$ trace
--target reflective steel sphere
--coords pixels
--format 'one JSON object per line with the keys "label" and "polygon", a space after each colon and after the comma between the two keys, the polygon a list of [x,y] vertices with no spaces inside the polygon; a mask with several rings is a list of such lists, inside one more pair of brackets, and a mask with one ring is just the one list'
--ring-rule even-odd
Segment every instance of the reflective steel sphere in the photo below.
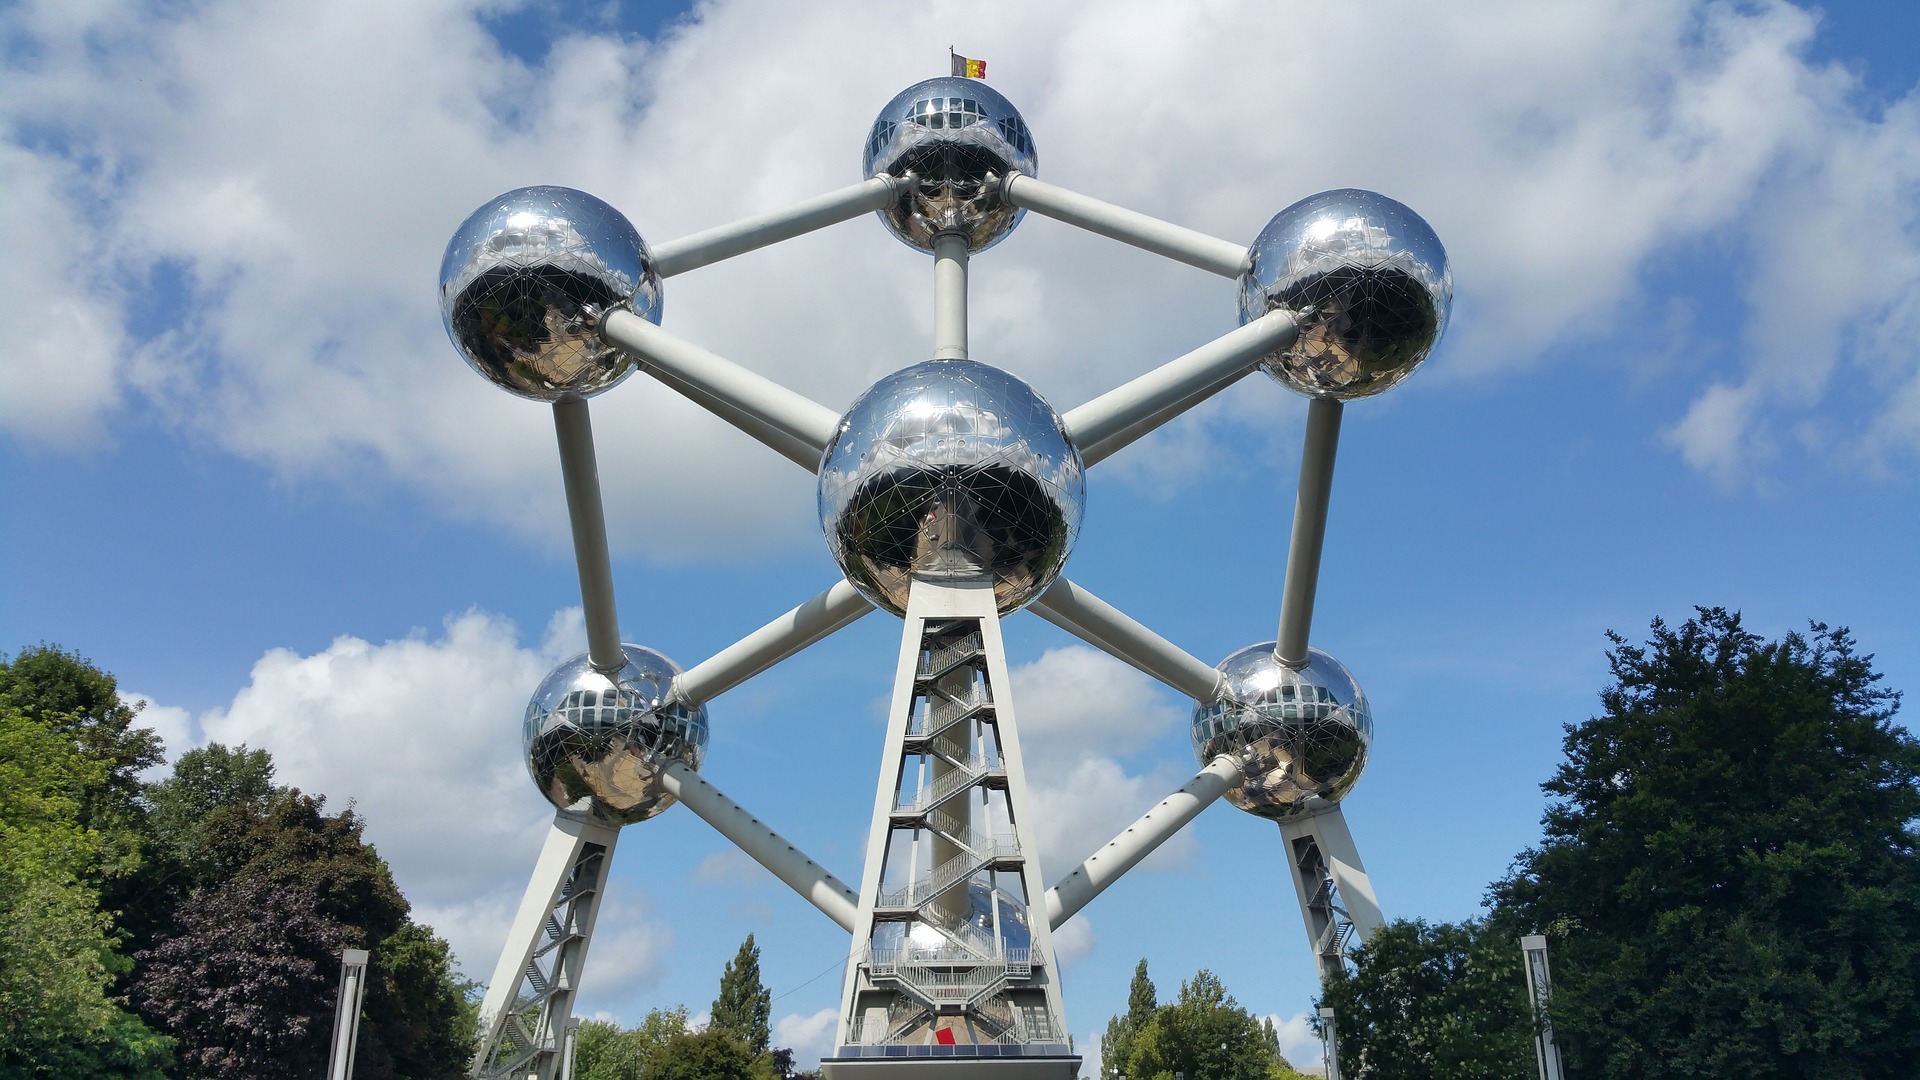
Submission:
{"label": "reflective steel sphere", "polygon": [[1310,649],[1307,667],[1295,671],[1277,659],[1275,642],[1265,642],[1236,651],[1218,666],[1227,678],[1228,691],[1219,703],[1195,707],[1191,734],[1196,755],[1203,764],[1224,753],[1240,760],[1247,778],[1225,796],[1241,809],[1265,818],[1284,819],[1311,795],[1338,802],[1352,787],[1364,769],[1372,734],[1372,717],[1365,695],[1344,666],[1319,649]]}
{"label": "reflective steel sphere", "polygon": [[965,236],[970,251],[977,252],[993,245],[1013,229],[1025,212],[1007,204],[987,177],[1005,178],[1012,171],[1034,176],[1038,165],[1032,137],[1017,110],[999,93],[981,81],[959,77],[939,77],[921,82],[901,92],[879,113],[866,143],[863,161],[864,176],[914,174],[919,182],[878,216],[897,237],[912,247],[931,253],[935,235],[954,231]]}
{"label": "reflective steel sphere", "polygon": [[531,399],[550,401],[594,395],[618,383],[635,369],[633,360],[601,339],[599,321],[610,309],[627,306],[649,321],[660,322],[661,286],[647,245],[623,215],[594,196],[566,187],[538,186],[508,191],[477,210],[457,229],[444,254],[440,275],[441,310],[450,337],[473,369],[506,390]]}
{"label": "reflective steel sphere", "polygon": [[1270,376],[1306,396],[1354,399],[1381,393],[1410,374],[1437,344],[1448,320],[1453,284],[1445,250],[1429,225],[1405,205],[1376,193],[1355,189],[1338,189],[1315,194],[1281,211],[1264,228],[1250,249],[1251,268],[1239,281],[1242,324],[1279,308],[1299,313],[1300,335],[1292,346],[1262,360]]}
{"label": "reflective steel sphere", "polygon": [[674,803],[660,783],[665,764],[676,760],[698,770],[710,736],[705,708],[665,702],[671,683],[681,669],[662,654],[638,645],[622,644],[627,663],[613,679],[595,670],[585,652],[561,664],[541,683],[529,703],[523,727],[523,744],[531,775],[543,795],[558,808],[614,825],[630,824],[655,816]]}
{"label": "reflective steel sphere", "polygon": [[1064,565],[1081,524],[1084,498],[1083,464],[1052,407],[1022,380],[988,365],[965,360],[931,360],[888,375],[863,394],[844,417],[824,457],[819,480],[818,510],[829,547],[851,583],[874,604],[904,614],[911,577],[953,580],[990,575],[1001,613],[1017,610],[1053,582]]}

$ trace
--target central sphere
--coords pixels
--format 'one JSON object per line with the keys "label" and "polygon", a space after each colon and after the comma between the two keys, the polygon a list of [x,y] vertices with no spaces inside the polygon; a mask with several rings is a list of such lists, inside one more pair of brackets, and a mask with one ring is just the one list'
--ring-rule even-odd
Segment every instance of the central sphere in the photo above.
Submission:
{"label": "central sphere", "polygon": [[1453,284],[1446,252],[1431,227],[1409,207],[1383,195],[1359,189],[1337,189],[1310,196],[1281,211],[1264,228],[1250,249],[1250,268],[1240,279],[1241,322],[1250,322],[1277,308],[1294,312],[1301,332],[1293,345],[1262,360],[1269,375],[1302,395],[1348,400],[1379,394],[1410,375],[1437,343],[1449,318]]}
{"label": "central sphere", "polygon": [[585,192],[559,186],[535,186],[508,191],[479,208],[457,229],[444,254],[440,272],[440,301],[447,332],[468,363],[488,380],[516,395],[546,402],[594,395],[618,383],[634,370],[634,361],[601,338],[600,321],[609,310],[623,306],[658,324],[661,304],[660,281],[649,249],[629,221],[609,204]]}
{"label": "central sphere", "polygon": [[843,418],[825,455],[819,477],[818,511],[829,548],[851,584],[875,605],[903,615],[912,578],[951,580],[990,576],[1001,614],[1019,609],[1050,585],[1062,570],[1083,520],[1084,467],[1055,410],[1025,382],[997,368],[967,360],[931,360],[886,376],[862,395]]}
{"label": "central sphere", "polygon": [[1312,795],[1336,802],[1352,788],[1365,766],[1372,735],[1372,716],[1365,696],[1347,669],[1328,654],[1310,647],[1307,666],[1294,669],[1278,660],[1275,642],[1265,642],[1236,651],[1218,666],[1227,680],[1227,691],[1219,702],[1194,709],[1191,734],[1196,755],[1203,765],[1223,753],[1234,757],[1242,766],[1245,780],[1225,796],[1242,810],[1271,819],[1285,819]]}
{"label": "central sphere", "polygon": [[586,652],[563,662],[540,684],[529,704],[523,725],[523,745],[532,779],[545,797],[559,809],[617,826],[651,818],[674,804],[660,780],[667,762],[678,761],[698,770],[710,736],[705,706],[690,707],[667,698],[679,667],[662,654],[641,646],[623,643],[624,666],[611,677],[593,667]]}
{"label": "central sphere", "polygon": [[1003,179],[1014,172],[1035,176],[1038,163],[1032,137],[1018,111],[1002,95],[981,81],[959,77],[939,77],[916,84],[895,96],[876,118],[865,146],[862,172],[869,178],[884,173],[898,178],[912,172],[918,183],[878,214],[891,232],[908,245],[931,253],[936,235],[954,232],[963,236],[971,253],[993,246],[1013,229],[1025,212],[1006,203],[989,177]]}

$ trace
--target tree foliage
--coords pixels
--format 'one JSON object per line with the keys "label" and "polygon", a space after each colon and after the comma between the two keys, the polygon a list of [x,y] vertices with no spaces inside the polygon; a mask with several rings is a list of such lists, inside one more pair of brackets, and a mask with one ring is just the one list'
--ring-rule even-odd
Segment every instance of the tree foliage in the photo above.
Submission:
{"label": "tree foliage", "polygon": [[1182,984],[1177,999],[1169,1005],[1154,1005],[1154,990],[1143,961],[1137,966],[1129,996],[1129,1010],[1125,1017],[1115,1017],[1102,1044],[1102,1076],[1124,1076],[1132,1080],[1174,1080],[1175,1075],[1212,1080],[1290,1080],[1298,1075],[1280,1054],[1270,1028],[1238,1005],[1216,976],[1204,969]]}
{"label": "tree foliage", "polygon": [[100,796],[122,758],[94,756],[99,742],[80,736],[84,720],[59,708],[59,696],[38,691],[27,674],[39,667],[63,668],[35,654],[25,668],[0,663],[0,850],[0,1073],[25,1077],[154,1077],[170,1059],[168,1042],[126,1011],[113,986],[128,963],[119,951],[110,913],[101,907],[101,889],[137,865],[137,840],[129,840],[127,821]]}
{"label": "tree foliage", "polygon": [[1343,1069],[1350,1075],[1386,1080],[1426,1080],[1429,1076],[1457,1080],[1499,1080],[1530,1075],[1534,1065],[1532,1012],[1526,994],[1518,935],[1480,920],[1437,924],[1402,920],[1387,924],[1352,954],[1354,971],[1340,973],[1326,983],[1320,1004],[1334,1008]]}
{"label": "tree foliage", "polygon": [[1497,918],[1550,934],[1555,982],[1552,1022],[1572,1076],[1912,1077],[1920,1074],[1920,861],[1915,851],[1920,810],[1920,746],[1891,720],[1898,705],[1846,631],[1814,624],[1809,633],[1764,642],[1723,609],[1702,609],[1678,629],[1656,621],[1644,647],[1612,635],[1612,684],[1602,693],[1602,715],[1566,730],[1565,761],[1544,788],[1557,799],[1544,818],[1545,836],[1493,890]]}
{"label": "tree foliage", "polygon": [[730,1034],[742,1042],[755,1054],[769,1053],[770,1048],[771,992],[762,984],[759,965],[760,953],[753,935],[749,933],[735,956],[724,968],[718,995],[711,1007],[711,1027]]}

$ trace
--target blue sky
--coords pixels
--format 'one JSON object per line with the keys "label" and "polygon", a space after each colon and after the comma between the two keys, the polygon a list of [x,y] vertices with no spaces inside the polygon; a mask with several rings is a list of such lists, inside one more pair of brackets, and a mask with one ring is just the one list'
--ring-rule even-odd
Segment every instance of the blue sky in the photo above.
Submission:
{"label": "blue sky", "polygon": [[[1459,919],[1536,831],[1563,724],[1590,715],[1605,675],[1604,636],[1719,603],[1771,636],[1816,619],[1850,626],[1895,688],[1919,687],[1920,408],[1920,16],[1911,5],[1478,4],[1268,4],[883,7],[879,5],[480,5],[443,0],[415,5],[17,4],[3,19],[10,78],[0,165],[13,332],[0,350],[0,649],[47,640],[86,652],[142,696],[174,751],[212,737],[270,748],[287,780],[357,804],[417,909],[484,975],[547,816],[517,760],[518,715],[540,674],[583,641],[546,410],[483,386],[443,339],[433,273],[452,228],[485,197],[522,183],[561,182],[602,194],[656,242],[851,182],[865,125],[894,91],[944,66],[946,45],[980,57],[1035,130],[1043,178],[1239,241],[1293,200],[1334,185],[1375,187],[1427,215],[1455,258],[1455,325],[1425,370],[1389,394],[1347,410],[1314,639],[1353,669],[1376,703],[1376,755],[1346,812],[1388,914]],[[625,635],[693,664],[834,580],[801,473],[638,377],[595,402]],[[1208,661],[1273,633],[1304,401],[1255,378],[1093,471],[1072,577]],[[740,937],[756,933],[787,1040],[817,1054],[837,996],[845,936],[679,810],[625,834],[585,1006],[630,1020],[661,1004],[703,1008]],[[1286,1019],[1307,1009],[1315,979],[1272,827],[1222,806],[1094,905],[1063,940],[1068,1018],[1088,1053],[1143,954],[1164,989],[1209,966],[1248,1007]],[[840,408],[877,376],[923,358],[931,322],[928,262],[864,220],[667,282],[665,326]],[[1032,218],[974,266],[974,356],[1022,374],[1064,409],[1233,326],[1229,284]],[[898,622],[879,614],[715,703],[708,776],[848,881],[856,879]],[[1060,869],[1191,774],[1183,703],[1024,614],[1006,626]]]}

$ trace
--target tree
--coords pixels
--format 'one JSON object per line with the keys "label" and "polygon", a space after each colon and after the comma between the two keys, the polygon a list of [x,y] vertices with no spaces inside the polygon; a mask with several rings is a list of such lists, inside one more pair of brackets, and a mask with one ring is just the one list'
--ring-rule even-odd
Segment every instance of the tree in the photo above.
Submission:
{"label": "tree", "polygon": [[774,1080],[770,1055],[753,1051],[745,1042],[726,1030],[711,1026],[700,1032],[681,1032],[670,1037],[654,1057],[654,1066],[647,1074],[647,1080]]}
{"label": "tree", "polygon": [[[1103,1073],[1124,1075],[1132,1080],[1174,1080],[1176,1074],[1210,1080],[1290,1080],[1298,1075],[1269,1040],[1266,1028],[1231,997],[1216,976],[1204,969],[1182,985],[1176,1002],[1153,1008],[1145,1021],[1131,1027],[1131,1044],[1124,1059],[1112,1059],[1103,1040]],[[1136,970],[1134,990],[1146,989],[1145,995],[1130,994],[1130,1008],[1151,1002],[1151,983],[1146,981],[1144,961]]]}
{"label": "tree", "polygon": [[1354,972],[1337,974],[1326,983],[1320,1005],[1334,1008],[1343,1067],[1348,1074],[1383,1080],[1423,1080],[1430,1076],[1456,1080],[1496,1080],[1529,1075],[1534,1066],[1532,1013],[1526,994],[1517,934],[1476,919],[1458,924],[1400,920],[1383,927],[1353,954]]}
{"label": "tree", "polygon": [[770,1044],[771,993],[761,982],[759,963],[760,953],[753,935],[749,933],[732,961],[728,962],[723,971],[719,993],[711,1008],[711,1027],[740,1039],[755,1055],[769,1053]]}
{"label": "tree", "polygon": [[1107,1080],[1121,1075],[1131,1055],[1135,1034],[1149,1022],[1157,1008],[1156,989],[1149,977],[1147,961],[1143,958],[1138,962],[1130,984],[1127,1012],[1111,1018],[1101,1042],[1101,1076]]}
{"label": "tree", "polygon": [[1497,918],[1550,935],[1555,977],[1553,1025],[1570,1073],[1577,1076],[1909,1077],[1920,1074],[1920,869],[1915,822],[1920,816],[1920,744],[1891,722],[1898,704],[1845,630],[1813,624],[1809,633],[1768,642],[1744,630],[1738,616],[1715,607],[1673,629],[1656,620],[1644,648],[1610,634],[1612,684],[1601,693],[1602,715],[1566,730],[1565,761],[1543,788],[1557,800],[1544,815],[1545,836],[1492,891]]}
{"label": "tree", "polygon": [[170,1058],[169,1043],[123,1009],[112,985],[128,964],[117,948],[111,917],[99,904],[104,863],[129,859],[127,847],[88,824],[90,801],[107,779],[110,765],[83,752],[71,714],[25,710],[13,701],[36,698],[35,688],[9,669],[9,691],[0,701],[0,1074],[27,1077],[155,1077]]}
{"label": "tree", "polygon": [[688,1017],[685,1008],[651,1011],[637,1028],[623,1029],[613,1022],[592,1020],[582,1022],[576,1034],[574,1080],[651,1080],[658,1066],[659,1056],[670,1041],[688,1032]]}

